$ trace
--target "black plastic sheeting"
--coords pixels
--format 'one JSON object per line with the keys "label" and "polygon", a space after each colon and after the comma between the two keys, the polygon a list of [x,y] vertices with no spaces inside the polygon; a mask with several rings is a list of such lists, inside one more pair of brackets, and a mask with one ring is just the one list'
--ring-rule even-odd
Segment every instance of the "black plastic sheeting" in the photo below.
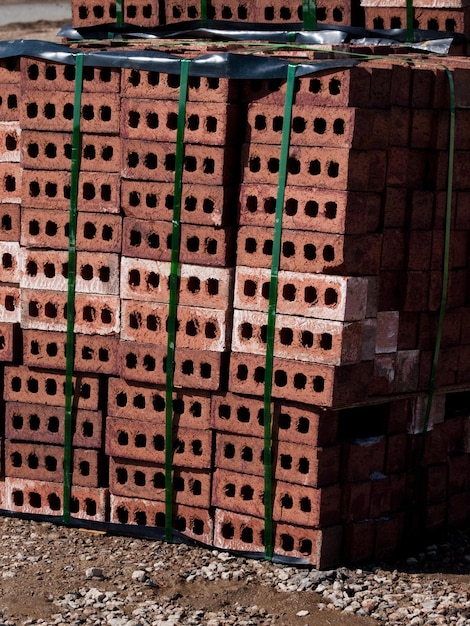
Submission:
{"label": "black plastic sheeting", "polygon": [[175,25],[152,28],[138,28],[128,24],[119,29],[114,23],[104,26],[76,28],[72,26],[64,26],[57,35],[69,40],[106,39],[131,39],[136,38],[147,39],[204,39],[214,41],[252,41],[276,43],[294,43],[300,45],[316,45],[349,43],[357,45],[390,46],[403,45],[407,47],[439,54],[448,54],[451,45],[465,42],[466,38],[460,33],[414,29],[412,42],[407,42],[407,29],[371,30],[364,28],[323,24],[315,30],[308,31],[302,30],[302,24],[292,24],[292,28],[286,28],[285,24],[274,27],[270,24],[261,24],[231,23],[227,29],[227,22],[210,21],[210,28],[199,20],[194,22],[185,22]]}

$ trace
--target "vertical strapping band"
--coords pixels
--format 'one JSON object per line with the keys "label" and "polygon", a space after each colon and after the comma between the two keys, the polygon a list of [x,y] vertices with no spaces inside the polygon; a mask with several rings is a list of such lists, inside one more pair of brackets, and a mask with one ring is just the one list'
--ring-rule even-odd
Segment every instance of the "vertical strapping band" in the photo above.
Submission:
{"label": "vertical strapping band", "polygon": [[303,24],[304,30],[310,31],[311,30],[316,30],[317,26],[317,13],[316,0],[302,0],[302,6]]}
{"label": "vertical strapping band", "polygon": [[287,71],[287,79],[282,130],[279,172],[276,203],[269,296],[267,324],[264,392],[264,515],[264,534],[265,558],[271,561],[273,554],[273,479],[272,456],[271,409],[272,395],[274,346],[279,266],[280,257],[283,215],[289,151],[292,111],[296,66],[289,64]]}
{"label": "vertical strapping band", "polygon": [[406,40],[409,44],[409,42],[413,42],[414,38],[414,15],[413,0],[406,0]]}
{"label": "vertical strapping band", "polygon": [[207,0],[201,0],[200,7],[200,19],[202,23],[203,26],[207,26],[208,14],[208,7]]}
{"label": "vertical strapping band", "polygon": [[74,362],[74,329],[75,307],[76,257],[76,240],[78,189],[78,180],[80,171],[81,149],[81,131],[80,127],[81,113],[81,98],[83,82],[83,54],[77,54],[76,59],[72,138],[71,161],[71,179],[69,225],[68,270],[67,305],[66,351],[65,400],[64,431],[64,465],[63,494],[63,520],[65,524],[70,524],[70,506],[73,462],[72,455],[73,421],[73,403],[74,393],[73,384]]}
{"label": "vertical strapping band", "polygon": [[123,16],[123,0],[116,0],[116,25],[118,28],[122,28],[123,26],[124,21]]}
{"label": "vertical strapping band", "polygon": [[180,247],[182,182],[184,155],[184,137],[189,68],[190,60],[186,59],[181,61],[180,85],[176,139],[175,169],[173,211],[172,220],[171,249],[171,259],[169,285],[168,333],[166,367],[165,412],[165,538],[168,542],[172,541],[173,485],[172,475],[173,457],[173,399],[174,373],[174,361],[176,337],[179,271],[179,257]]}

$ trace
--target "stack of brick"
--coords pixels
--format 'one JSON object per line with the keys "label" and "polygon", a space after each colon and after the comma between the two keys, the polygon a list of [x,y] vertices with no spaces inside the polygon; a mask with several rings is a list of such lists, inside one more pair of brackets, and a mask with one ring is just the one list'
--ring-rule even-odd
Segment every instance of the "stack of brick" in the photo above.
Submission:
{"label": "stack of brick", "polygon": [[[203,3],[192,0],[180,0],[168,4],[160,3],[155,0],[122,0],[122,16],[117,15],[115,0],[72,0],[72,21],[75,28],[94,27],[117,24],[119,20],[130,26],[150,29],[164,25],[179,24],[183,22],[195,22],[203,18]],[[236,22],[253,26],[253,24],[268,25],[279,27],[303,23],[303,3],[298,0],[275,0],[251,3],[246,0],[211,0],[207,3],[205,19],[226,22]],[[318,23],[346,26],[352,25],[352,3],[342,0],[319,0],[316,7],[316,19]]]}

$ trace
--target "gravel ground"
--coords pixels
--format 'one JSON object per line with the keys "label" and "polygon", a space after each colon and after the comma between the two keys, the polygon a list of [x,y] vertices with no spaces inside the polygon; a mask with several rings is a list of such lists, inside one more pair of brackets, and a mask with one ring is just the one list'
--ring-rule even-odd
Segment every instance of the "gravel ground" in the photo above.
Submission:
{"label": "gravel ground", "polygon": [[430,626],[440,624],[470,625],[470,530],[451,533],[445,540],[399,562],[365,566],[355,569],[342,568],[326,571],[275,564],[265,561],[249,560],[224,552],[180,544],[173,544],[65,527],[52,523],[0,517],[0,626],[30,625],[35,624],[69,626],[168,626],[172,625],[239,626],[259,625],[306,626],[388,624]]}

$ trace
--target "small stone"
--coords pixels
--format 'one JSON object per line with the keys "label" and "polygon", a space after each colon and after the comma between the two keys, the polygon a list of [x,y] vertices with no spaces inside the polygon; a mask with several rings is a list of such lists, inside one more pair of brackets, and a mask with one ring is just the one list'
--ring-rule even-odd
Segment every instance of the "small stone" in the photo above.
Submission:
{"label": "small stone", "polygon": [[91,567],[86,569],[85,574],[86,579],[94,579],[92,578],[102,579],[103,577],[103,571],[101,568],[95,567]]}
{"label": "small stone", "polygon": [[296,615],[299,617],[304,617],[310,614],[308,610],[301,610],[296,613]]}
{"label": "small stone", "polygon": [[132,580],[134,580],[140,582],[145,582],[147,578],[147,573],[143,570],[134,570],[132,574]]}

